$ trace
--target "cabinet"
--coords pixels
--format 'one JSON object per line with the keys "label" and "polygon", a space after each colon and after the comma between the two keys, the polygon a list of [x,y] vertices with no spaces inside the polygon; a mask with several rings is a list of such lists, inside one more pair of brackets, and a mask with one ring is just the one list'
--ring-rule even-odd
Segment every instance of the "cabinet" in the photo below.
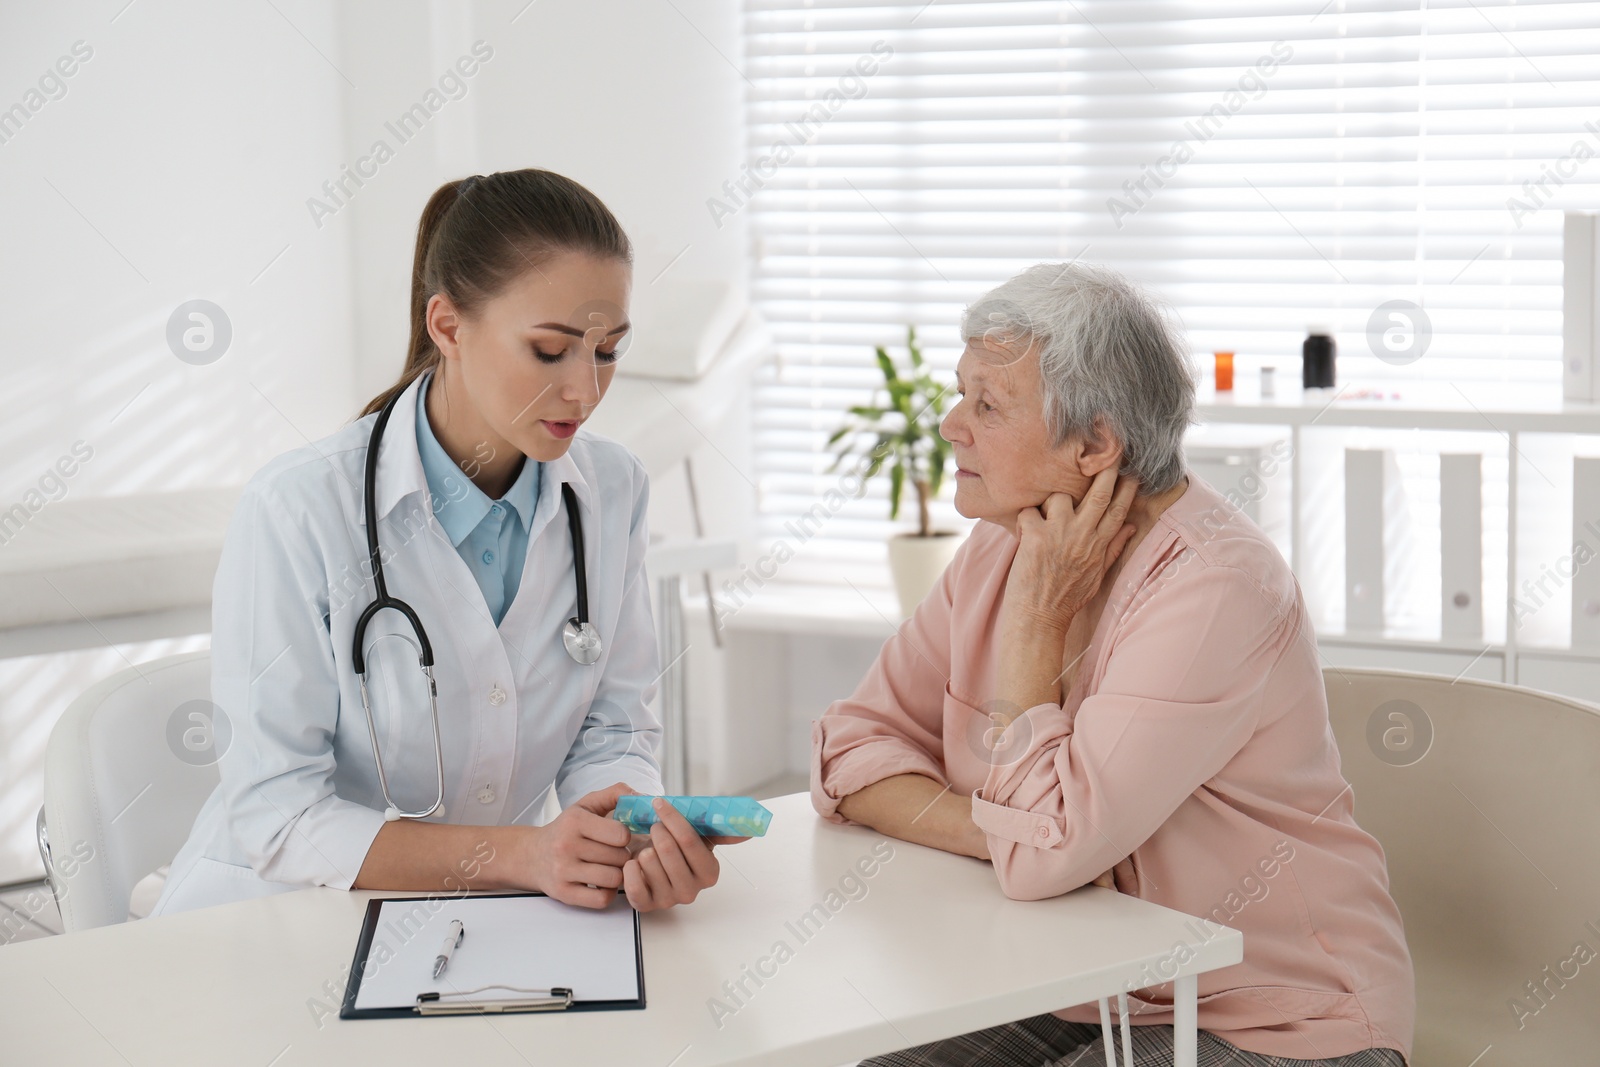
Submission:
{"label": "cabinet", "polygon": [[1301,583],[1325,659],[1334,666],[1373,666],[1513,682],[1600,704],[1600,405],[1562,401],[1556,388],[1479,383],[1410,383],[1381,389],[1291,390],[1263,400],[1247,370],[1231,394],[1202,389],[1196,425],[1186,443],[1191,470],[1234,500],[1280,545]]}

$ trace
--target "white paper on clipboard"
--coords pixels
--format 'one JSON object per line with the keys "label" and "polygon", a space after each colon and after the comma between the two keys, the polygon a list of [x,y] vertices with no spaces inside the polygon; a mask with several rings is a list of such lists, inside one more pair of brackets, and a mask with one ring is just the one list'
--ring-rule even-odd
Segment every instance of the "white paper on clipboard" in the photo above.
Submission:
{"label": "white paper on clipboard", "polygon": [[[503,986],[530,989],[571,988],[575,1002],[638,999],[641,995],[633,910],[620,893],[607,908],[599,910],[568,905],[546,896],[490,896],[383,901],[354,1006],[356,1010],[412,1007],[419,993],[453,994],[493,986],[471,999],[518,995]],[[465,934],[439,979],[431,976],[435,960],[454,919],[462,920]]]}

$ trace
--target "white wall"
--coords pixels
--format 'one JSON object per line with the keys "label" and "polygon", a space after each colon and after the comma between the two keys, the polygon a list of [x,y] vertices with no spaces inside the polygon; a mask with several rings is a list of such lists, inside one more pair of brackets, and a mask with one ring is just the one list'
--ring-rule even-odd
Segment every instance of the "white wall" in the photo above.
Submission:
{"label": "white wall", "polygon": [[[130,6],[112,21],[120,5],[6,5],[0,36],[0,108],[15,104],[78,40],[91,55],[66,82],[65,96],[45,103],[0,149],[0,195],[6,224],[0,278],[10,313],[0,318],[0,383],[8,402],[0,431],[0,499],[5,505],[79,438],[96,453],[70,484],[71,495],[93,496],[238,483],[273,454],[335,429],[351,400],[348,251],[343,234],[311,231],[301,201],[339,147],[338,76],[300,34],[334,50],[334,26],[326,4],[287,2],[280,6],[300,33],[268,6],[231,7],[178,1]],[[167,319],[180,302],[199,297],[219,304],[232,324],[232,346],[210,366],[193,366],[177,359],[165,341]]]}

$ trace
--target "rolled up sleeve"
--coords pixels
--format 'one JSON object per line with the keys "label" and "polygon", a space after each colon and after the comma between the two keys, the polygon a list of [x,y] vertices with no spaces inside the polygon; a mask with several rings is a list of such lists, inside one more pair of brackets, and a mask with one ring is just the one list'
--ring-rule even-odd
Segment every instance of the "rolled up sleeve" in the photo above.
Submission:
{"label": "rolled up sleeve", "polygon": [[865,678],[849,698],[835,702],[812,725],[811,797],[816,811],[832,823],[851,823],[837,811],[840,800],[887,777],[915,772],[947,785],[943,756],[942,722],[944,690],[951,668],[952,586],[966,550],[965,544],[933,589],[899,631],[886,642]]}
{"label": "rolled up sleeve", "polygon": [[658,756],[663,730],[650,705],[658,688],[661,673],[644,559],[648,545],[648,478],[641,463],[634,461],[635,490],[622,598],[615,632],[605,636],[601,678],[581,727],[555,778],[559,805],[568,807],[585,795],[622,781],[638,792],[655,795],[663,793]]}
{"label": "rolled up sleeve", "polygon": [[991,857],[1003,892],[1014,899],[1043,899],[1089,883],[1139,848],[1200,786],[1217,774],[1254,734],[1260,714],[1260,689],[1289,636],[1291,615],[1269,601],[1245,572],[1229,567],[1206,567],[1193,559],[1135,610],[1116,637],[1101,683],[1070,718],[1058,704],[1042,704],[1028,709],[1007,726],[999,747],[1018,758],[991,767],[972,799],[972,819],[988,836]]}
{"label": "rolled up sleeve", "polygon": [[334,792],[334,736],[340,711],[340,693],[327,615],[329,585],[314,538],[296,525],[293,512],[259,478],[246,486],[230,524],[213,586],[212,695],[233,736],[218,762],[221,793],[232,836],[260,878],[293,885],[350,888],[385,818],[380,811],[339,797]]}

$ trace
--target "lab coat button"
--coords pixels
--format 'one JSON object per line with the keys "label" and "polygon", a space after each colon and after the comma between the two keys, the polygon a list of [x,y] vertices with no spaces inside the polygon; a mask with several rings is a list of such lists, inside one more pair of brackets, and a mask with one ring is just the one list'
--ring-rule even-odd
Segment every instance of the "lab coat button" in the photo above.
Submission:
{"label": "lab coat button", "polygon": [[498,707],[505,703],[507,696],[506,692],[497,685],[490,690],[488,697],[490,705]]}
{"label": "lab coat button", "polygon": [[492,785],[486,784],[484,788],[479,792],[478,797],[480,803],[485,805],[493,803],[495,799],[495,793]]}

